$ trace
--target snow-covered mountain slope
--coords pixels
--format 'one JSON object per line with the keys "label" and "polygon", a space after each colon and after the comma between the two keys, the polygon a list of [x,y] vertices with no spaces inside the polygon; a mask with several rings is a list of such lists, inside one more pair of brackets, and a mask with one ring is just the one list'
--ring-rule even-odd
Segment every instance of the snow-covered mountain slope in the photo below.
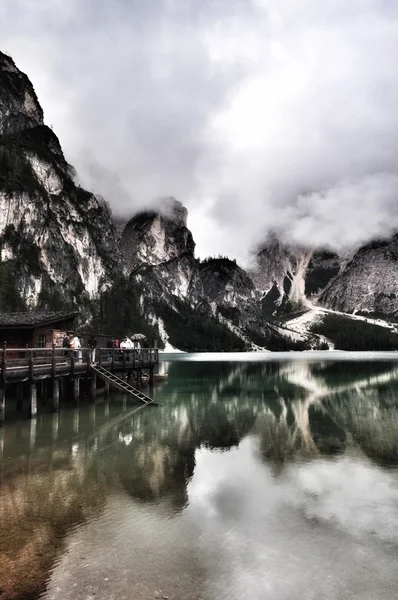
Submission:
{"label": "snow-covered mountain slope", "polygon": [[22,74],[9,57],[0,52],[0,250],[1,254],[0,277],[12,273],[13,284],[24,302],[30,307],[66,304],[81,305],[98,297],[101,292],[111,285],[113,275],[117,269],[120,253],[117,247],[109,210],[103,202],[90,193],[75,185],[73,178],[73,170],[66,162],[57,137],[43,122],[43,114],[32,85],[26,75]]}

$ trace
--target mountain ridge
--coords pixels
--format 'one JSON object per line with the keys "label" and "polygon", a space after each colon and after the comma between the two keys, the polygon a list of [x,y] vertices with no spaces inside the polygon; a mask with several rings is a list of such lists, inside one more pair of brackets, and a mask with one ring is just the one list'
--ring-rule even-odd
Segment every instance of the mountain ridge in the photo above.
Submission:
{"label": "mountain ridge", "polygon": [[[157,336],[162,343],[185,349],[264,349],[283,350],[334,347],[320,331],[319,318],[327,319],[327,311],[337,314],[361,312],[391,320],[398,312],[397,276],[398,234],[389,240],[369,242],[351,254],[339,254],[325,248],[306,248],[282,243],[275,234],[270,234],[258,251],[256,267],[247,271],[226,257],[201,260],[195,257],[195,241],[187,225],[188,211],[180,201],[169,197],[125,220],[120,216],[114,221],[107,201],[78,186],[75,169],[66,161],[57,135],[45,125],[43,112],[30,79],[19,70],[11,58],[0,52],[0,236],[0,310],[56,310],[79,307],[82,323],[120,336],[134,330],[142,330],[150,339]],[[309,313],[308,322],[299,316]]]}

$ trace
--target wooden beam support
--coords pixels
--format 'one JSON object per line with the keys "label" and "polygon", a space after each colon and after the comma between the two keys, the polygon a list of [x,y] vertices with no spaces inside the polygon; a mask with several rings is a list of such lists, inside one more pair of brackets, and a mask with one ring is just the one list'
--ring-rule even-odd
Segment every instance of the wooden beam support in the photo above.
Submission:
{"label": "wooden beam support", "polygon": [[37,384],[34,380],[34,352],[32,348],[29,353],[29,414],[30,418],[36,417],[37,413]]}

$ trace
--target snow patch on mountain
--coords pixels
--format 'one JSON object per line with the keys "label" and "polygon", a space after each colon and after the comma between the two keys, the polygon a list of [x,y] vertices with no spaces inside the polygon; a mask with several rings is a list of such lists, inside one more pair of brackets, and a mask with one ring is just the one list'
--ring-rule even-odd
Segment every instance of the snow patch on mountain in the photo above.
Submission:
{"label": "snow patch on mountain", "polygon": [[[286,326],[302,335],[307,335],[311,332],[311,328],[315,323],[320,322],[325,315],[330,314],[336,315],[354,320],[376,325],[389,329],[393,331],[397,331],[397,326],[380,319],[371,318],[364,316],[357,315],[336,311],[322,307],[311,305],[311,309],[297,317],[286,322]],[[328,343],[331,344],[331,343],[328,339]]]}
{"label": "snow patch on mountain", "polygon": [[153,313],[149,313],[148,318],[150,322],[153,326],[157,326],[161,340],[165,348],[159,352],[172,353],[183,353],[185,352],[173,346],[169,341],[169,336],[166,330],[164,322],[162,318],[158,316]]}

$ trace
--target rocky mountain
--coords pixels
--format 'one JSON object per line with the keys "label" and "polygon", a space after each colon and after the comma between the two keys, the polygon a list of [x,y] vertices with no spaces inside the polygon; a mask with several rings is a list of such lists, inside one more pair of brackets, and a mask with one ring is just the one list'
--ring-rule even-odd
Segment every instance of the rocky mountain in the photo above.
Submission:
{"label": "rocky mountain", "polygon": [[175,297],[188,302],[194,307],[205,296],[199,274],[199,263],[194,257],[195,244],[191,233],[187,227],[187,210],[181,203],[172,198],[168,198],[163,201],[158,211],[140,212],[128,222],[121,236],[120,245],[124,260],[124,267],[127,274],[135,277],[137,282],[150,279],[152,283],[148,290],[149,294],[154,297],[166,296]]}
{"label": "rocky mountain", "polygon": [[[237,350],[263,348],[280,350],[309,348],[329,344],[322,331],[348,330],[347,321],[338,323],[336,312],[351,313],[361,311],[367,314],[394,317],[398,309],[396,290],[398,235],[389,240],[370,243],[355,252],[339,255],[326,249],[303,248],[281,242],[275,234],[269,236],[256,255],[256,267],[247,272],[229,258],[210,258],[200,262],[195,256],[195,243],[187,224],[187,210],[179,201],[169,197],[150,210],[138,213],[127,221],[121,216],[114,220],[105,200],[80,188],[74,168],[66,162],[58,137],[44,123],[43,112],[31,83],[10,57],[0,53],[0,310],[80,308],[83,322],[95,328],[121,335],[133,331],[142,331],[150,341],[155,334],[163,343],[183,349]],[[330,311],[334,311],[334,321],[323,324]],[[389,336],[388,347],[395,347],[394,337]]]}
{"label": "rocky mountain", "polygon": [[333,280],[331,284],[320,296],[320,304],[334,310],[350,313],[362,311],[362,312],[382,316],[395,316],[398,311],[398,235],[394,235],[391,239],[375,241],[360,248],[337,277]]}
{"label": "rocky mountain", "polygon": [[262,336],[266,337],[270,331],[269,323],[264,319],[260,299],[261,295],[250,276],[234,261],[227,258],[209,258],[200,263],[200,275],[205,295],[209,300],[215,313],[221,316],[235,327],[239,328],[243,335],[251,339],[253,338],[252,332],[257,332]]}
{"label": "rocky mountain", "polygon": [[[0,246],[1,252],[0,275],[0,301],[3,308],[14,309],[22,305],[33,308],[38,307],[72,305],[86,307],[110,286],[120,261],[120,252],[117,246],[109,209],[106,204],[74,183],[74,170],[65,160],[58,138],[43,122],[43,113],[32,85],[27,76],[20,72],[11,58],[0,52]],[[6,305],[12,297],[14,306]]]}
{"label": "rocky mountain", "polygon": [[284,312],[293,306],[302,308],[306,304],[305,287],[305,278],[308,266],[313,254],[312,250],[282,244],[276,236],[272,235],[268,239],[265,245],[258,253],[256,258],[257,266],[251,273],[254,282],[262,297],[262,303],[265,314],[271,315],[277,312]]}
{"label": "rocky mountain", "polygon": [[264,316],[261,291],[257,288],[251,276],[233,261],[226,258],[210,258],[204,261],[197,260],[194,253],[195,245],[191,232],[187,228],[187,212],[181,203],[169,197],[160,204],[158,210],[138,213],[128,222],[121,236],[121,247],[124,260],[125,276],[129,278],[131,291],[140,289],[140,305],[142,310],[158,328],[159,334],[164,340],[180,348],[185,348],[186,339],[192,338],[194,329],[201,332],[197,344],[204,349],[209,339],[221,336],[231,349],[267,347],[274,346],[285,348],[304,341],[301,336],[287,330],[281,331]]}
{"label": "rocky mountain", "polygon": [[217,307],[205,291],[201,275],[201,263],[195,257],[195,244],[191,233],[187,227],[187,210],[181,203],[173,198],[168,198],[160,203],[158,210],[147,211],[138,213],[128,222],[123,231],[120,242],[124,263],[125,285],[130,289],[130,295],[139,290],[139,308],[164,343],[185,349],[191,344],[193,348],[202,349],[206,348],[211,340],[211,347],[222,349],[224,345],[231,349],[243,349],[246,341],[238,335],[234,327],[218,318]]}

